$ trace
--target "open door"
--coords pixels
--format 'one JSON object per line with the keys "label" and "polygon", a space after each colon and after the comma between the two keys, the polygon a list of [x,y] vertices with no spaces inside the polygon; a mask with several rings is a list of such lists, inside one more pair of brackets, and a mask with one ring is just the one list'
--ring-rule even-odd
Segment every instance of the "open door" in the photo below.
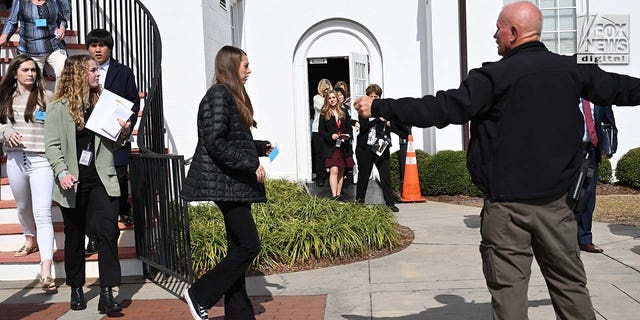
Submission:
{"label": "open door", "polygon": [[350,96],[354,99],[365,94],[365,90],[369,83],[369,75],[368,60],[368,56],[356,53],[350,53],[349,58],[349,70],[351,90]]}
{"label": "open door", "polygon": [[[358,115],[353,102],[360,96],[365,95],[365,90],[369,83],[369,67],[368,56],[361,54],[352,52],[349,56],[349,71],[351,91],[350,93],[351,99],[351,114],[354,119],[357,119]],[[357,164],[353,169],[354,179],[357,184],[358,169]],[[354,135],[354,141],[353,145],[354,151],[354,160],[358,161],[355,156],[356,138]],[[374,166],[374,175],[377,176],[377,171]],[[359,131],[357,134],[361,134]]]}

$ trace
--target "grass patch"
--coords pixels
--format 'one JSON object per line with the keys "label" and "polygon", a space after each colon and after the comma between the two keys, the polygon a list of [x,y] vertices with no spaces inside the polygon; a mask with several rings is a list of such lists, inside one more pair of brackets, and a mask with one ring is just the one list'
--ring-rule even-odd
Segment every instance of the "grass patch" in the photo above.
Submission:
{"label": "grass patch", "polygon": [[610,195],[598,195],[596,198],[596,207],[594,211],[593,220],[601,222],[620,224],[640,227],[640,194],[612,194]]}
{"label": "grass patch", "polygon": [[[284,180],[267,180],[265,183],[268,202],[253,205],[252,210],[262,245],[262,250],[249,269],[266,271],[279,269],[284,265],[303,264],[313,260],[342,260],[357,256],[366,256],[370,251],[387,249],[392,251],[401,241],[395,216],[385,205],[365,206],[354,203],[343,203],[324,198],[312,197],[308,195],[301,185]],[[223,218],[218,208],[212,204],[202,204],[189,207],[191,222],[191,239],[194,274],[198,275],[216,265],[226,253],[226,237]]]}

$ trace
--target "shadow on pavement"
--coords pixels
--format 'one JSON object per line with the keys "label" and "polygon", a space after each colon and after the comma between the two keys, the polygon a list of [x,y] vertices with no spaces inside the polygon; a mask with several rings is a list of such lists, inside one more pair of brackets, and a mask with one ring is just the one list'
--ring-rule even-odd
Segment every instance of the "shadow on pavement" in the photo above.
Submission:
{"label": "shadow on pavement", "polygon": [[480,228],[481,224],[481,219],[479,215],[465,215],[463,220],[467,228],[473,229]]}
{"label": "shadow on pavement", "polygon": [[631,237],[636,238],[640,237],[640,228],[631,226],[614,224],[609,224],[608,226],[611,232],[615,235]]}
{"label": "shadow on pavement", "polygon": [[[434,297],[435,300],[444,305],[439,307],[429,308],[416,314],[405,315],[394,317],[374,317],[354,315],[342,315],[344,319],[355,320],[456,320],[463,319],[467,320],[480,319],[491,319],[491,307],[490,303],[477,303],[473,300],[469,302],[465,301],[465,298],[457,295],[447,294],[441,294]],[[552,304],[548,298],[544,300],[539,300],[529,301],[529,307],[535,307]]]}

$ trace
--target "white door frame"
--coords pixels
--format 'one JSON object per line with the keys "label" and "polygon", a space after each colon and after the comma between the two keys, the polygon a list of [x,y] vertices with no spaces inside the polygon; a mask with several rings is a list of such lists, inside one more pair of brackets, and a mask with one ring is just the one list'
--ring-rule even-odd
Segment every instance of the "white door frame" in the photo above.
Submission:
{"label": "white door frame", "polygon": [[[344,33],[352,36],[361,42],[366,49],[369,57],[369,75],[371,83],[377,83],[384,87],[383,81],[382,54],[379,44],[371,32],[364,26],[352,20],[340,18],[334,18],[321,21],[312,26],[302,34],[293,52],[293,83],[294,105],[294,115],[296,154],[296,180],[311,181],[312,176],[311,163],[311,141],[310,136],[308,96],[308,80],[307,59],[309,50],[318,39],[325,35],[333,33]],[[345,56],[350,53],[345,52]]]}

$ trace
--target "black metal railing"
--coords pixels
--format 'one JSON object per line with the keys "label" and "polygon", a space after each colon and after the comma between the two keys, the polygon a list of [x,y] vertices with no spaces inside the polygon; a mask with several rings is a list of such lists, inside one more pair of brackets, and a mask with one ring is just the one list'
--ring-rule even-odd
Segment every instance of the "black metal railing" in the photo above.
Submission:
{"label": "black metal railing", "polygon": [[139,0],[72,0],[72,16],[69,26],[71,30],[77,31],[77,43],[85,43],[86,34],[92,29],[102,28],[110,31],[114,38],[112,56],[120,62],[131,67],[135,75],[139,90],[145,95],[142,115],[136,137],[139,153],[132,154],[129,168],[137,253],[143,264],[146,278],[153,279],[155,270],[189,283],[193,282],[193,272],[191,266],[191,255],[189,221],[187,203],[180,198],[179,194],[184,176],[184,160],[182,156],[165,154],[162,80],[161,73],[162,45],[159,31],[153,16]]}
{"label": "black metal railing", "polygon": [[[188,208],[186,202],[181,199],[179,194],[185,174],[184,157],[180,155],[137,154],[130,165],[130,177],[132,192],[135,196],[133,203],[136,237],[136,244],[139,257],[145,264],[185,282],[193,283],[193,276],[190,241]],[[146,267],[144,273],[150,278],[154,277]]]}

